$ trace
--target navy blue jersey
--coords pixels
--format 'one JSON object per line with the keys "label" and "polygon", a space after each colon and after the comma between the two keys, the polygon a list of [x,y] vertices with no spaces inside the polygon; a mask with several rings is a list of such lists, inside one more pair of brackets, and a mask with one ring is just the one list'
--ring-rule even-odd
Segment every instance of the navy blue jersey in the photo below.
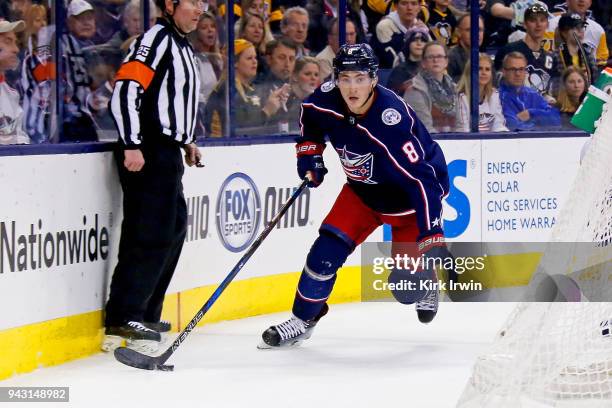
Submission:
{"label": "navy blue jersey", "polygon": [[449,187],[447,165],[442,151],[410,107],[399,96],[378,84],[373,94],[374,102],[366,114],[359,116],[351,113],[346,106],[339,90],[332,82],[326,82],[303,103],[300,120],[301,134],[298,143],[309,141],[324,144],[327,136],[338,155],[349,184],[365,204],[377,212],[388,215],[402,215],[416,212],[420,233],[435,229],[440,229],[442,217],[442,200],[447,195]]}

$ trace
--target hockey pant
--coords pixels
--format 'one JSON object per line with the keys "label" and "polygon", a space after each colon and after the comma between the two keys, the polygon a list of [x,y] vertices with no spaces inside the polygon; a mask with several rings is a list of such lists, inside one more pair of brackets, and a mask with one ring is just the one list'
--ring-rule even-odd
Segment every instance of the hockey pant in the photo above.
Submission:
{"label": "hockey pant", "polygon": [[419,233],[414,213],[395,216],[382,214],[371,209],[356,195],[350,186],[346,184],[341,191],[332,208],[320,227],[319,236],[315,241],[310,250],[298,284],[293,307],[293,314],[300,319],[307,321],[316,317],[331,294],[335,282],[338,269],[343,265],[347,258],[376,228],[385,223],[390,225],[392,229],[393,251],[405,250],[405,244],[398,245],[394,243],[414,243]]}

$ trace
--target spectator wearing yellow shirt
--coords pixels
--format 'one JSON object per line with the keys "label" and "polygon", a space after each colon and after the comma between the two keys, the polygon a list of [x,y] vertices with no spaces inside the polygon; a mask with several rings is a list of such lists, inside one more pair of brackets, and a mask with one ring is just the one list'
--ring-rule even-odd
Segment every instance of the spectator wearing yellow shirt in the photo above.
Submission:
{"label": "spectator wearing yellow shirt", "polygon": [[[604,29],[601,25],[591,18],[591,13],[590,8],[592,4],[592,0],[567,0],[566,2],[568,13],[575,13],[580,15],[586,22],[583,41],[594,49],[598,69],[602,69],[606,66],[609,55],[609,50],[607,44],[606,33]],[[558,26],[561,16],[554,16],[549,23],[549,28],[546,36],[550,39],[554,38],[554,33]]]}

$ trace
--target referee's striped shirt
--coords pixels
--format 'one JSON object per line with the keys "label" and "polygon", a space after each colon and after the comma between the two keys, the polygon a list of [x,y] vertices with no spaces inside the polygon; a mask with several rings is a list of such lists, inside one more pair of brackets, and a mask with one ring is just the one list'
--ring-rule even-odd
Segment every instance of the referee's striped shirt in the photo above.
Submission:
{"label": "referee's striped shirt", "polygon": [[160,18],[152,28],[137,38],[131,45],[128,53],[115,78],[116,83],[110,103],[111,112],[117,126],[120,138],[126,148],[138,148],[147,132],[162,133],[182,144],[193,143],[197,115],[198,99],[200,84],[193,50],[187,39],[176,32],[166,20]]}

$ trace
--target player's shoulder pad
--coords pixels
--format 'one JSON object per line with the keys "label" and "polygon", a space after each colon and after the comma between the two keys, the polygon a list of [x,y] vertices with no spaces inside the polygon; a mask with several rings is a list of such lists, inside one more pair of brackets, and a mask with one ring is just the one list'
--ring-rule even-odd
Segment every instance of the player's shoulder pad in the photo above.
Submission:
{"label": "player's shoulder pad", "polygon": [[377,102],[374,106],[376,110],[371,113],[377,116],[381,129],[402,127],[406,126],[411,127],[414,121],[414,113],[404,101],[404,100],[392,91],[380,85],[377,85]]}

